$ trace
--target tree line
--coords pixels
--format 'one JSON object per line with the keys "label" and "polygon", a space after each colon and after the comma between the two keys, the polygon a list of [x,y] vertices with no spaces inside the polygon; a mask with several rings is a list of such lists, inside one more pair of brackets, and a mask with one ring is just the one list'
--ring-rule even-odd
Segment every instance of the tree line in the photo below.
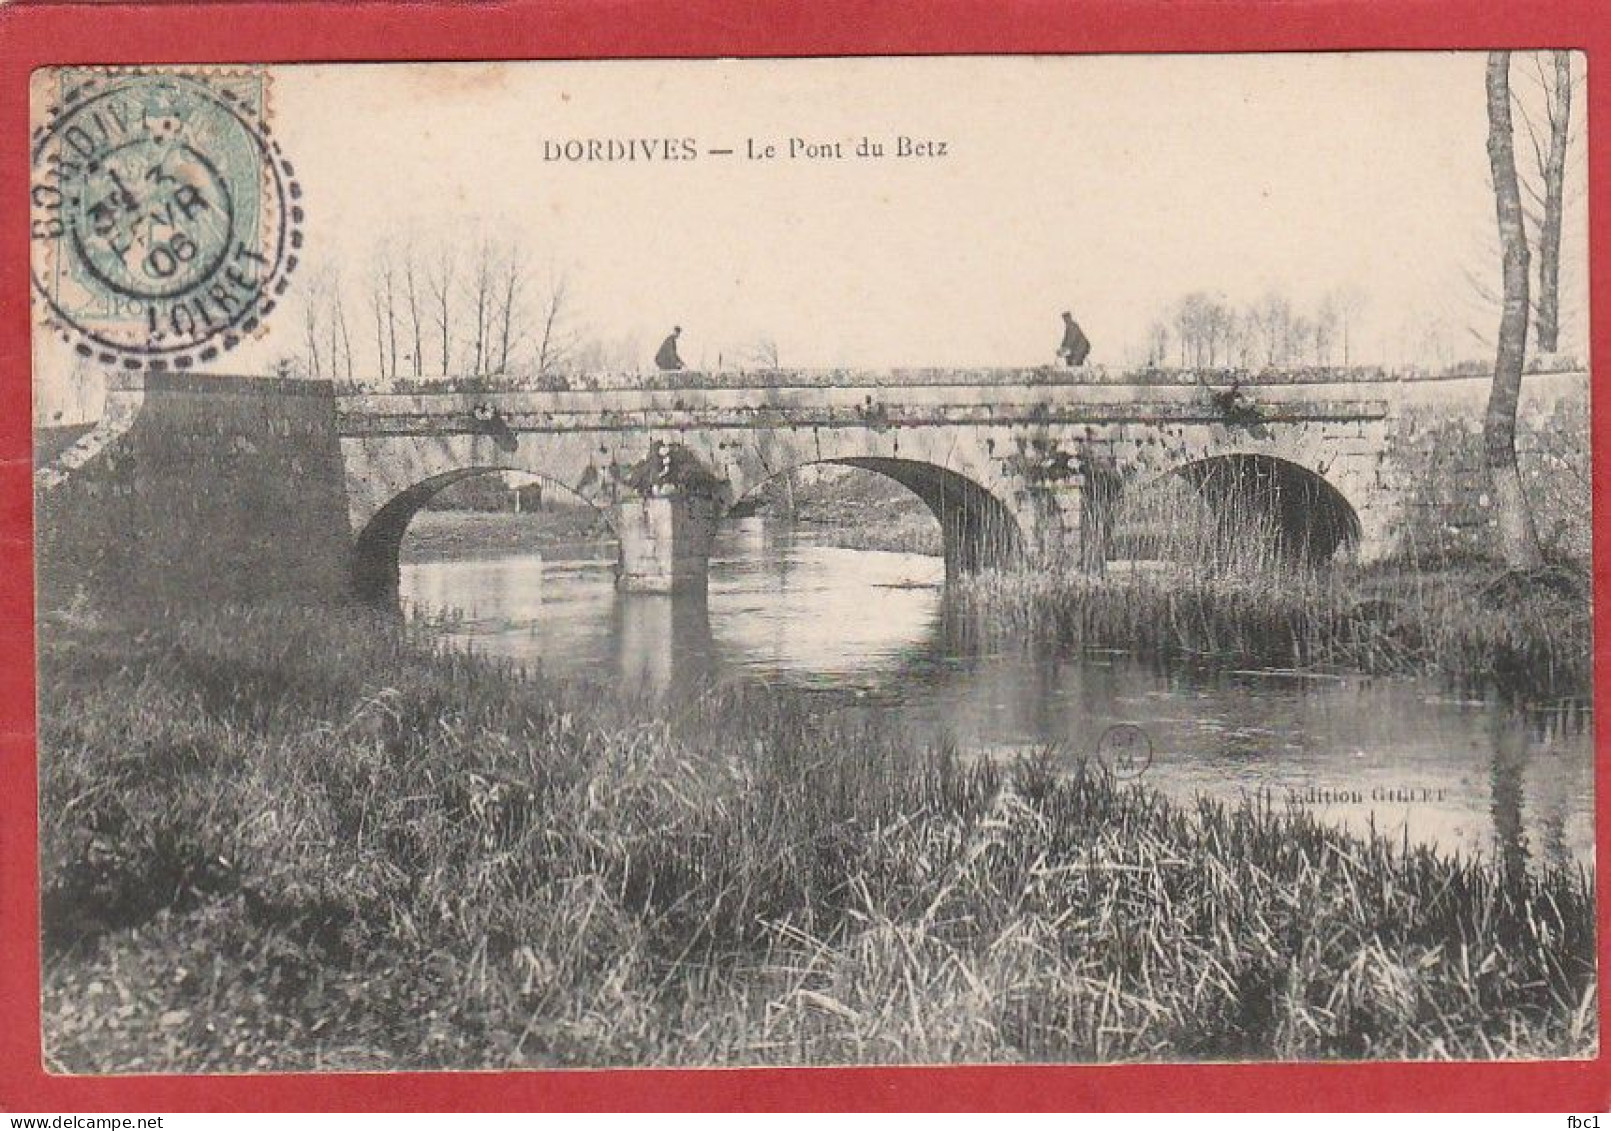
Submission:
{"label": "tree line", "polygon": [[583,368],[619,364],[622,354],[636,351],[634,343],[614,343],[586,335],[575,316],[569,272],[543,264],[522,242],[484,236],[474,240],[397,240],[377,247],[361,271],[344,276],[333,269],[311,279],[303,287],[300,350],[280,363],[279,369],[309,377],[383,384],[444,378],[507,378],[538,383]]}
{"label": "tree line", "polygon": [[1200,290],[1187,294],[1148,328],[1145,363],[1153,367],[1261,369],[1270,367],[1351,365],[1354,359],[1359,319],[1367,301],[1362,291],[1352,287],[1338,287],[1327,293],[1312,312],[1299,309],[1288,296],[1272,290],[1258,302],[1237,308],[1222,295]]}

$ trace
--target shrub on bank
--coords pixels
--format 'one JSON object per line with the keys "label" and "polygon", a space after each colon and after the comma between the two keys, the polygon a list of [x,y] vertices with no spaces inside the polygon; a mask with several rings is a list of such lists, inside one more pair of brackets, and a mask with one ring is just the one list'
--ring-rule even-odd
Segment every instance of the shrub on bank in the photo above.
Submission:
{"label": "shrub on bank", "polygon": [[808,698],[738,686],[667,704],[530,679],[509,665],[434,650],[408,627],[362,616],[264,610],[123,623],[80,608],[48,617],[42,630],[41,769],[46,1055],[67,1071],[1178,1058],[1583,1055],[1595,1046],[1593,878],[1583,873],[1530,873],[1345,834],[1285,808],[1181,806],[1094,774],[1059,776],[1049,755],[1010,766],[919,748],[880,724],[820,712]]}

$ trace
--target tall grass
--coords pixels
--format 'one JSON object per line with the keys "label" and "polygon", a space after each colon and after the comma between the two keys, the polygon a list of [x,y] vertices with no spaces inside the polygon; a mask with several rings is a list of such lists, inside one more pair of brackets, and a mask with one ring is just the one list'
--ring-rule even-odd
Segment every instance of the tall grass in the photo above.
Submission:
{"label": "tall grass", "polygon": [[1357,670],[1377,674],[1426,674],[1471,691],[1493,690],[1526,706],[1588,701],[1591,687],[1591,630],[1586,578],[1564,572],[1517,578],[1495,569],[1472,566],[1429,573],[1410,569],[1294,571],[1278,580],[1267,574],[1119,571],[1100,578],[1068,571],[993,573],[960,580],[948,593],[954,617],[984,638],[1013,641],[1041,639],[1065,646],[1117,647],[1148,655],[1247,665]]}
{"label": "tall grass", "polygon": [[1162,489],[1139,497],[1119,515],[1113,529],[1114,558],[1098,576],[1065,567],[987,573],[958,580],[947,592],[957,625],[989,639],[1122,648],[1144,654],[1236,664],[1347,669],[1383,674],[1430,674],[1470,690],[1495,690],[1526,705],[1588,700],[1591,687],[1591,587],[1587,568],[1564,558],[1541,570],[1519,573],[1479,559],[1389,562],[1368,566],[1310,562],[1269,513],[1231,501],[1210,507],[1184,485],[1166,483]]}
{"label": "tall grass", "polygon": [[46,1052],[52,1066],[67,1071],[232,1070],[553,1065],[1585,1055],[1596,1047],[1593,878],[1582,871],[1531,873],[1340,832],[1299,811],[1258,805],[1181,807],[1096,774],[1056,775],[1050,754],[1008,766],[914,745],[898,730],[765,688],[729,687],[677,702],[634,700],[604,688],[533,681],[511,666],[431,648],[413,629],[352,614],[226,610],[163,622],[122,620],[82,607],[45,618],[40,687]]}

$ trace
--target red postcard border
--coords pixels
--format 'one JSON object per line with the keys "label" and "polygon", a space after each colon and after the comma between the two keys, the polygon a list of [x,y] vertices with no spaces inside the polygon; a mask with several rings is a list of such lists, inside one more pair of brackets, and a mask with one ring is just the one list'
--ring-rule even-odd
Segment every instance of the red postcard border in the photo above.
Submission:
{"label": "red postcard border", "polygon": [[[0,694],[0,1108],[9,1111],[743,1109],[798,1110],[1607,1110],[1611,1103],[1604,1045],[1598,1061],[1509,1064],[1314,1064],[578,1071],[458,1074],[64,1077],[45,1074],[40,1060],[31,526],[30,339],[27,210],[28,75],[50,64],[1034,53],[1183,52],[1574,47],[1589,53],[1589,122],[1611,121],[1611,81],[1599,81],[1598,66],[1611,55],[1611,11],[1586,0],[1546,0],[1526,5],[1477,0],[995,0],[945,0],[915,6],[858,0],[521,0],[487,5],[307,1],[292,3],[18,4],[0,9],[0,202],[0,348],[0,669],[8,673]],[[1605,561],[1611,506],[1605,440],[1611,433],[1611,404],[1595,380],[1593,393],[1596,640],[1611,640]],[[1604,210],[1590,209],[1593,355],[1611,357],[1611,230]],[[1590,198],[1602,198],[1611,178],[1611,146],[1591,124]],[[1611,828],[1611,792],[1601,740],[1596,745],[1597,828]],[[1605,888],[1606,838],[1598,845],[1601,964],[1611,935]],[[1611,667],[1596,664],[1596,699],[1604,703]]]}

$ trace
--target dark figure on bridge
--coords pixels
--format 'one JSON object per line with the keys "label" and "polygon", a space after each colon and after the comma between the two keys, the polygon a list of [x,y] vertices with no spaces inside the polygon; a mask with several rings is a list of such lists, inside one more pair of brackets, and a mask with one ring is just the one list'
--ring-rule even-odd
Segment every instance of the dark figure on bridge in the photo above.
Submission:
{"label": "dark figure on bridge", "polygon": [[655,356],[655,364],[661,371],[669,371],[682,370],[685,366],[678,353],[677,342],[681,332],[680,326],[674,328],[672,333],[664,340]]}
{"label": "dark figure on bridge", "polygon": [[1203,374],[1198,372],[1197,380],[1227,424],[1249,428],[1252,434],[1259,438],[1269,438],[1269,432],[1263,422],[1263,414],[1252,398],[1242,391],[1240,377],[1233,377],[1231,387],[1223,390],[1216,390],[1209,386]]}
{"label": "dark figure on bridge", "polygon": [[1062,314],[1064,325],[1064,337],[1056,353],[1066,366],[1075,367],[1083,365],[1090,352],[1091,344],[1069,311]]}
{"label": "dark figure on bridge", "polygon": [[509,425],[506,417],[498,410],[483,402],[474,406],[471,414],[477,429],[492,437],[499,448],[504,451],[513,451],[518,449],[518,439]]}

